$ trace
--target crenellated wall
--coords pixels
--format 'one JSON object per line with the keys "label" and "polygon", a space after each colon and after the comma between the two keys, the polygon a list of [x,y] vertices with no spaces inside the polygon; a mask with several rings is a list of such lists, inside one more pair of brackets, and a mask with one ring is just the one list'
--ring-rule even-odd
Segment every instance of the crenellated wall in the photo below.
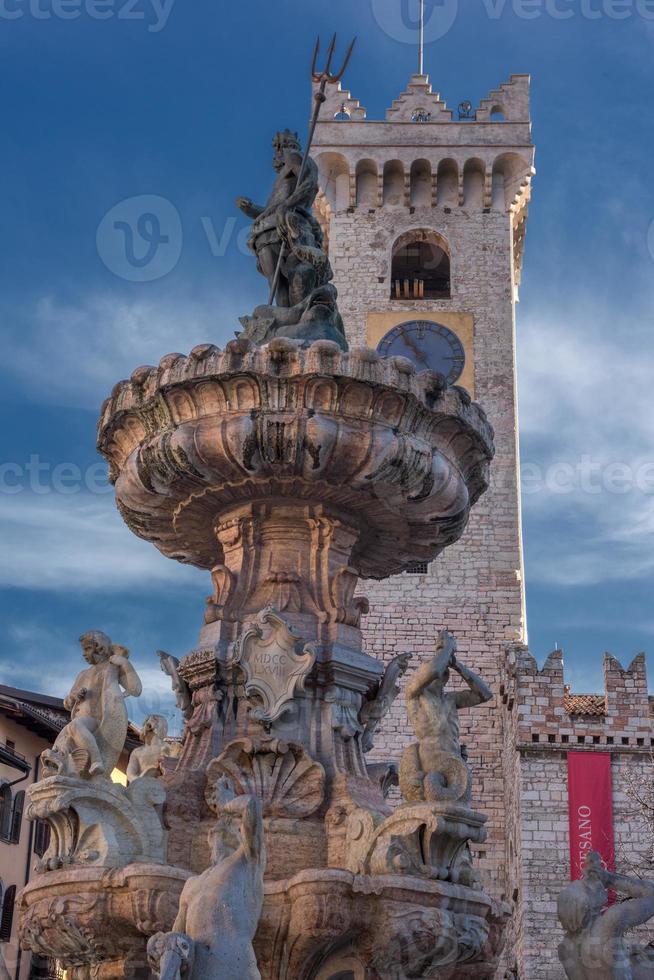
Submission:
{"label": "crenellated wall", "polygon": [[[552,652],[541,669],[525,645],[513,644],[508,647],[502,673],[501,696],[505,736],[505,775],[507,814],[507,861],[514,884],[517,913],[509,946],[517,950],[518,977],[528,980],[562,980],[564,974],[557,957],[557,947],[563,936],[557,921],[556,899],[570,875],[567,766],[567,752],[605,752],[611,755],[616,856],[619,871],[654,877],[652,843],[628,789],[634,777],[644,782],[654,780],[654,737],[644,654],[637,656],[626,670],[610,653],[604,657],[605,690],[599,694],[574,694],[565,683],[563,652]],[[640,940],[654,940],[654,929],[641,931]]]}
{"label": "crenellated wall", "polygon": [[[493,117],[495,122],[530,123],[530,76],[526,74],[512,74],[509,80],[490,92],[466,121],[487,122]],[[386,113],[386,121],[393,122],[412,121],[417,109],[429,114],[432,123],[448,123],[454,121],[453,113],[439,94],[434,92],[428,75],[414,74],[410,79],[407,89],[394,100]],[[356,98],[340,84],[328,87],[323,108],[323,124],[337,118],[341,121],[360,121],[375,122],[368,119],[366,110]],[[496,117],[503,116],[501,120]]]}

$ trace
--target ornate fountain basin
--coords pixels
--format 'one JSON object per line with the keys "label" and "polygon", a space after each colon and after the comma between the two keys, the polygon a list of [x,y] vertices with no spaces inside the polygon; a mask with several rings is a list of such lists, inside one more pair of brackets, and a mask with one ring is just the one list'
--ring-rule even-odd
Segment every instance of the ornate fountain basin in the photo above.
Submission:
{"label": "ornate fountain basin", "polygon": [[[373,980],[432,976],[452,980],[489,978],[494,975],[508,909],[496,906],[486,894],[471,888],[402,875],[367,876],[334,869],[305,870],[291,878],[266,883],[264,909],[254,944],[263,980],[314,980],[334,953],[348,952]],[[135,864],[121,870],[69,869],[36,877],[20,895],[22,947],[65,965],[73,980],[87,980],[89,967],[99,980],[149,977],[145,947],[148,936],[172,930],[181,891],[191,873],[177,868]]]}
{"label": "ornate fountain basin", "polygon": [[74,978],[87,978],[89,966],[95,970],[93,976],[103,980],[117,980],[121,977],[148,977],[145,947],[147,937],[157,932],[170,930],[175,920],[181,891],[191,873],[178,868],[146,864],[133,864],[121,869],[85,868],[73,867],[36,876],[20,895],[20,932],[22,947],[47,958],[58,960]]}
{"label": "ornate fountain basin", "polygon": [[484,892],[443,882],[432,882],[404,875],[360,876],[339,869],[306,871],[284,881],[266,882],[264,911],[254,943],[263,980],[317,980],[338,974],[337,964],[343,956],[352,957],[355,975],[376,980],[405,980],[432,977],[444,980],[482,979],[494,976],[502,946],[503,930],[509,910],[507,905],[498,906]]}
{"label": "ornate fountain basin", "polygon": [[417,371],[407,358],[383,358],[369,348],[344,352],[334,343],[320,340],[308,347],[280,338],[261,349],[241,338],[228,344],[224,352],[210,345],[195,348],[188,357],[170,353],[155,367],[138,368],[129,380],[118,383],[103,407],[98,430],[98,449],[108,461],[120,511],[129,527],[170,557],[210,570],[224,559],[214,526],[231,510],[248,502],[277,501],[318,504],[357,530],[350,563],[362,577],[383,578],[401,571],[414,561],[430,561],[463,533],[471,507],[487,487],[488,467],[493,454],[493,432],[483,412],[461,388],[447,387],[440,375]]}

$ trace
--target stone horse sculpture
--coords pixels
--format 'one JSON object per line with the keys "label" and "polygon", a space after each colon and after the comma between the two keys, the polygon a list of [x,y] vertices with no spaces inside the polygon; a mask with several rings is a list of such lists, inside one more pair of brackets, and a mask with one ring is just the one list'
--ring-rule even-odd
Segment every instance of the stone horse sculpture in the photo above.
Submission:
{"label": "stone horse sculpture", "polygon": [[[586,859],[582,879],[572,882],[558,897],[558,916],[566,935],[559,947],[559,958],[569,980],[650,980],[654,975],[654,947],[628,947],[623,937],[627,930],[646,923],[654,916],[654,882],[613,873],[604,869],[599,854],[590,851]],[[609,900],[609,888],[626,898],[607,908]]]}
{"label": "stone horse sculpture", "polygon": [[240,980],[261,980],[252,944],[263,908],[263,877],[266,861],[261,807],[257,798],[250,796],[237,796],[220,808],[217,822],[209,836],[213,865],[201,875],[190,879],[182,891],[178,915],[171,933],[154,935],[149,941],[148,953],[151,969],[163,980],[225,980],[229,977]]}
{"label": "stone horse sculpture", "polygon": [[83,656],[89,666],[79,674],[63,705],[71,712],[71,721],[60,733],[52,749],[44,752],[41,758],[45,776],[54,774],[77,777],[110,776],[118,763],[124,747],[128,729],[128,717],[125,701],[126,696],[140,696],[142,689],[141,681],[129,660],[129,653],[126,648],[113,645],[110,638],[101,631],[89,631],[80,638]]}

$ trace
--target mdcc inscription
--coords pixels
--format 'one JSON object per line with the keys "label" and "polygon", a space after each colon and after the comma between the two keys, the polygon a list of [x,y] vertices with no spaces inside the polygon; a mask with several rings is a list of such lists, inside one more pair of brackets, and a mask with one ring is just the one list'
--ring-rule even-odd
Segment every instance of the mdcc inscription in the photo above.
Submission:
{"label": "mdcc inscription", "polygon": [[278,719],[293,699],[297,691],[303,690],[306,679],[315,662],[317,649],[311,644],[304,645],[299,653],[301,641],[272,606],[258,613],[257,619],[248,624],[235,647],[234,663],[238,664],[244,672],[246,680],[245,686],[246,696],[256,702],[251,714],[253,719],[267,726]]}

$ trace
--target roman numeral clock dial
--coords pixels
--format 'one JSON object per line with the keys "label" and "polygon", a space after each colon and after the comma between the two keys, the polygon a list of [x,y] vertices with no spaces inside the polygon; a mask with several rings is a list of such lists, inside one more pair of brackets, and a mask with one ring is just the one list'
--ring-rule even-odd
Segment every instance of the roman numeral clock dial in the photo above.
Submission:
{"label": "roman numeral clock dial", "polygon": [[455,384],[462,375],[465,365],[465,349],[456,334],[443,325],[429,321],[411,321],[399,325],[386,334],[377,347],[378,352],[384,356],[404,356],[413,361],[419,371],[429,370],[444,375],[449,384]]}

